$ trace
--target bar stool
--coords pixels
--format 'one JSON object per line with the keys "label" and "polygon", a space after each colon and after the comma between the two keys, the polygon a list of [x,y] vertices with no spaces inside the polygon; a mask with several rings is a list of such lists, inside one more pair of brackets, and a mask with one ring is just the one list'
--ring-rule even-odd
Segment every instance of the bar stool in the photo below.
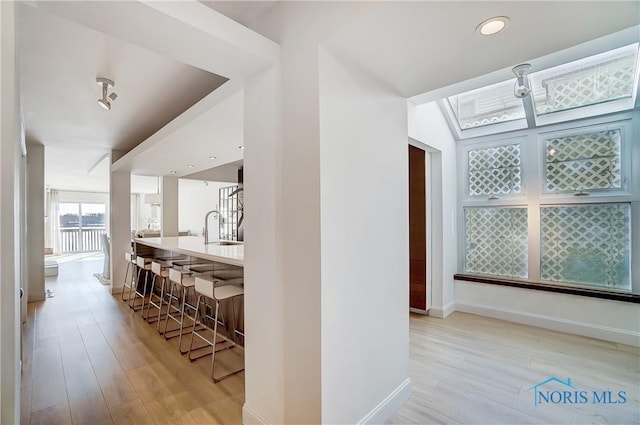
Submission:
{"label": "bar stool", "polygon": [[[135,287],[135,291],[133,295],[132,303],[130,302],[129,306],[135,311],[144,308],[144,302],[146,295],[147,288],[147,284],[151,269],[151,258],[147,258],[138,256],[136,258],[136,265],[138,269],[137,278],[133,284]],[[144,270],[145,274],[145,278],[143,288],[141,293],[138,289],[138,285],[140,280],[141,274]],[[136,300],[139,296],[142,300],[141,306],[137,307],[135,305]],[[132,285],[132,291],[134,288]]]}
{"label": "bar stool", "polygon": [[[190,291],[192,292],[195,285],[195,279],[186,272],[174,268],[168,269],[169,275],[169,281],[170,289],[167,298],[167,311],[165,317],[165,321],[164,330],[161,332],[167,340],[179,336],[178,345],[181,354],[188,353],[182,349],[182,338],[185,329],[192,328],[193,326],[184,327],[185,318],[185,312],[186,308],[195,309],[187,303],[187,297]],[[178,329],[167,330],[168,324],[170,319],[174,321],[180,325]],[[173,300],[178,301],[178,306],[174,306]],[[159,330],[160,319],[158,322],[158,332]],[[180,297],[176,294],[180,291]],[[193,320],[193,317],[186,315]]]}
{"label": "bar stool", "polygon": [[[155,260],[151,262],[151,272],[153,273],[153,277],[150,289],[149,300],[147,304],[147,308],[146,319],[143,314],[143,317],[150,323],[157,321],[159,322],[161,317],[163,300],[166,286],[166,280],[169,276],[169,272],[167,269],[171,267],[172,263]],[[150,313],[150,309],[152,306],[158,310],[158,314],[154,316],[154,320],[151,320]],[[156,283],[160,280],[159,295],[156,294]],[[157,302],[153,300],[155,295]]]}
{"label": "bar stool", "polygon": [[[127,263],[124,279],[123,286],[123,290],[121,296],[122,301],[128,301],[131,296],[131,288],[133,287],[133,283],[136,273],[135,271],[136,265],[131,252],[125,252],[125,259]],[[126,299],[124,297],[125,292],[125,288],[128,288],[128,295]],[[130,276],[129,280],[126,276]]]}
{"label": "bar stool", "polygon": [[[229,284],[212,277],[203,277],[199,276],[195,278],[195,290],[198,295],[196,303],[196,314],[194,320],[194,328],[192,332],[189,350],[189,359],[193,361],[198,358],[205,356],[203,355],[193,356],[192,351],[211,346],[212,348],[212,366],[211,375],[214,382],[218,382],[227,377],[240,372],[244,370],[244,366],[238,369],[218,377],[215,374],[215,353],[236,347],[235,339],[236,327],[233,326],[232,340],[229,340],[228,320],[222,322],[227,334],[221,341],[217,341],[220,306],[221,302],[227,300],[231,303],[232,309],[231,321],[235,323],[235,299],[243,296],[244,292],[243,287],[233,284]],[[204,346],[193,348],[193,344],[195,335],[206,343]],[[200,331],[205,329],[213,332],[212,340],[207,339]],[[215,306],[209,305],[214,313],[213,317],[207,315],[207,301],[212,301]],[[230,342],[231,344],[216,350],[216,343]],[[206,319],[213,320],[213,328],[208,327],[204,323]],[[198,330],[196,325],[202,325],[204,329]]]}

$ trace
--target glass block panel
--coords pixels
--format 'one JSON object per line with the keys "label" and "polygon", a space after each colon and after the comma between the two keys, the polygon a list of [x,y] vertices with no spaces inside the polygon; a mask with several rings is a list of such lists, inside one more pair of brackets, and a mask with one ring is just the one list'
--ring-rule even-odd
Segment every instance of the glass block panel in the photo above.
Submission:
{"label": "glass block panel", "polygon": [[637,70],[636,68],[638,51],[638,43],[534,73],[530,74],[530,81],[536,113],[538,116],[632,97]]}
{"label": "glass block panel", "polygon": [[471,196],[478,196],[499,195],[515,193],[520,193],[522,188],[520,145],[510,145],[468,151],[468,191]]}
{"label": "glass block panel", "polygon": [[541,278],[547,281],[562,282],[620,289],[630,289],[630,230],[631,216],[629,204],[604,204],[596,205],[541,207]]}
{"label": "glass block panel", "polygon": [[514,79],[460,94],[448,98],[449,103],[461,130],[473,128],[511,121],[525,118],[525,113],[522,100],[514,97],[513,93]]}
{"label": "glass block panel", "polygon": [[574,135],[549,138],[545,140],[546,156],[545,160],[546,166],[545,187],[547,191],[569,191],[619,189],[622,185],[621,156],[621,133],[619,129],[596,131]]}
{"label": "glass block panel", "polygon": [[527,208],[465,208],[465,272],[469,273],[524,278],[528,277],[528,233]]}

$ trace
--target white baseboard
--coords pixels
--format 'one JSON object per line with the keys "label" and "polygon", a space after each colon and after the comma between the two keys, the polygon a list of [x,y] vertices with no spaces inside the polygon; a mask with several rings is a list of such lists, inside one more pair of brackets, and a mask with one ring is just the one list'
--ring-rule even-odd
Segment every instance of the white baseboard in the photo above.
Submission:
{"label": "white baseboard", "polygon": [[456,311],[464,312],[543,328],[557,331],[570,333],[627,345],[640,347],[640,333],[575,321],[549,316],[530,313],[525,313],[517,311],[486,306],[456,303]]}
{"label": "white baseboard", "polygon": [[444,319],[445,318],[455,311],[456,311],[456,303],[452,302],[442,308],[431,306],[429,310],[428,315],[431,316]]}
{"label": "white baseboard", "polygon": [[370,412],[357,423],[360,424],[385,424],[404,403],[409,400],[411,393],[411,382],[410,378],[407,378],[390,394],[382,401]]}
{"label": "white baseboard", "polygon": [[268,422],[252,409],[244,402],[242,412],[242,421],[244,425],[268,425]]}

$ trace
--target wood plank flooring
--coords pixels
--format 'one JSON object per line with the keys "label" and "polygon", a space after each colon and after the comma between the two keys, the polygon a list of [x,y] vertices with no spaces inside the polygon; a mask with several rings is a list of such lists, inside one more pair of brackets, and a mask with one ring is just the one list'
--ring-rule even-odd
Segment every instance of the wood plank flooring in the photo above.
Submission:
{"label": "wood plank flooring", "polygon": [[102,259],[88,256],[77,261],[60,263],[58,277],[46,279],[46,288],[54,291],[54,297],[42,302],[29,304],[28,319],[24,329],[23,347],[24,351],[21,396],[21,424],[136,424],[241,424],[241,411],[244,400],[244,373],[229,377],[216,385],[210,378],[210,356],[191,362],[177,351],[177,338],[166,342],[156,331],[156,324],[148,324],[141,319],[140,312],[133,313],[120,298],[109,295],[108,288],[100,284],[93,274],[102,270]]}
{"label": "wood plank flooring", "polygon": [[[388,423],[394,424],[640,424],[640,349],[593,339],[461,313],[454,313],[445,320],[412,314],[410,324],[410,373],[412,381],[412,397]],[[529,388],[551,377],[566,381],[570,377],[575,390],[553,383],[540,389],[551,391],[588,391],[588,404],[541,403],[534,407],[534,391]],[[626,404],[594,404],[592,392],[610,391],[616,399],[617,391],[626,391]]]}
{"label": "wood plank flooring", "polygon": [[[21,424],[241,424],[241,408],[244,401],[244,373],[238,374],[215,385],[209,378],[210,357],[192,363],[178,352],[175,340],[167,342],[156,333],[155,326],[147,324],[92,276],[102,268],[102,259],[88,258],[61,264],[58,278],[47,278],[46,287],[54,291],[55,297],[42,302],[29,304],[28,320],[24,328]],[[418,315],[411,315],[410,361],[413,395],[391,420],[389,424],[553,424],[578,423],[638,424],[640,407],[640,349],[461,313],[455,313],[445,320]],[[575,388],[589,391],[626,391],[626,404],[592,405],[534,405],[532,386],[552,376],[565,380],[570,377]]]}

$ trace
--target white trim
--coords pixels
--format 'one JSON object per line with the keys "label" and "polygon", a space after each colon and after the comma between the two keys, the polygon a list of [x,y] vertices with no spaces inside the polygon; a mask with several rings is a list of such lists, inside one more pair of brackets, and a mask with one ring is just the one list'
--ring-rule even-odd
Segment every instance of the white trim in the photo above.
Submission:
{"label": "white trim", "polygon": [[[527,134],[518,134],[501,138],[471,141],[467,143],[462,143],[458,144],[457,157],[459,166],[462,170],[462,179],[459,180],[459,185],[462,195],[461,201],[466,205],[476,203],[484,205],[506,204],[511,205],[515,203],[526,203],[528,199],[527,186],[528,170],[526,166],[526,150],[529,139]],[[509,146],[518,146],[520,153],[520,168],[521,188],[520,192],[514,192],[506,194],[488,195],[471,195],[469,192],[469,152]]]}
{"label": "white trim", "polygon": [[[554,202],[553,199],[566,198],[568,202],[583,203],[595,202],[588,199],[617,196],[624,197],[631,197],[635,190],[631,174],[632,162],[631,148],[632,140],[632,133],[631,129],[633,116],[613,121],[608,121],[596,124],[546,131],[538,133],[537,138],[538,149],[536,162],[531,157],[529,161],[538,163],[538,187],[541,203]],[[552,139],[583,135],[589,133],[600,132],[618,129],[620,133],[620,152],[619,159],[621,167],[621,187],[609,189],[584,189],[588,196],[576,198],[574,195],[575,191],[551,191],[546,188],[547,176],[547,164],[546,141]]]}
{"label": "white trim", "polygon": [[457,311],[457,303],[452,302],[441,308],[432,306],[428,311],[428,315],[434,317],[443,319],[449,316],[453,312]]}
{"label": "white trim", "polygon": [[548,329],[555,331],[564,332],[608,341],[638,347],[640,347],[640,333],[582,322],[564,319],[560,319],[555,317],[530,313],[524,313],[517,311],[505,309],[501,309],[478,304],[477,305],[456,303],[456,310],[462,312],[476,314],[482,316]]}
{"label": "white trim", "polygon": [[245,402],[242,409],[242,423],[246,425],[268,425],[267,421],[247,405],[247,403]]}
{"label": "white trim", "polygon": [[359,424],[382,424],[387,422],[393,415],[411,396],[411,382],[410,378],[406,378],[401,384],[363,418],[356,423]]}

